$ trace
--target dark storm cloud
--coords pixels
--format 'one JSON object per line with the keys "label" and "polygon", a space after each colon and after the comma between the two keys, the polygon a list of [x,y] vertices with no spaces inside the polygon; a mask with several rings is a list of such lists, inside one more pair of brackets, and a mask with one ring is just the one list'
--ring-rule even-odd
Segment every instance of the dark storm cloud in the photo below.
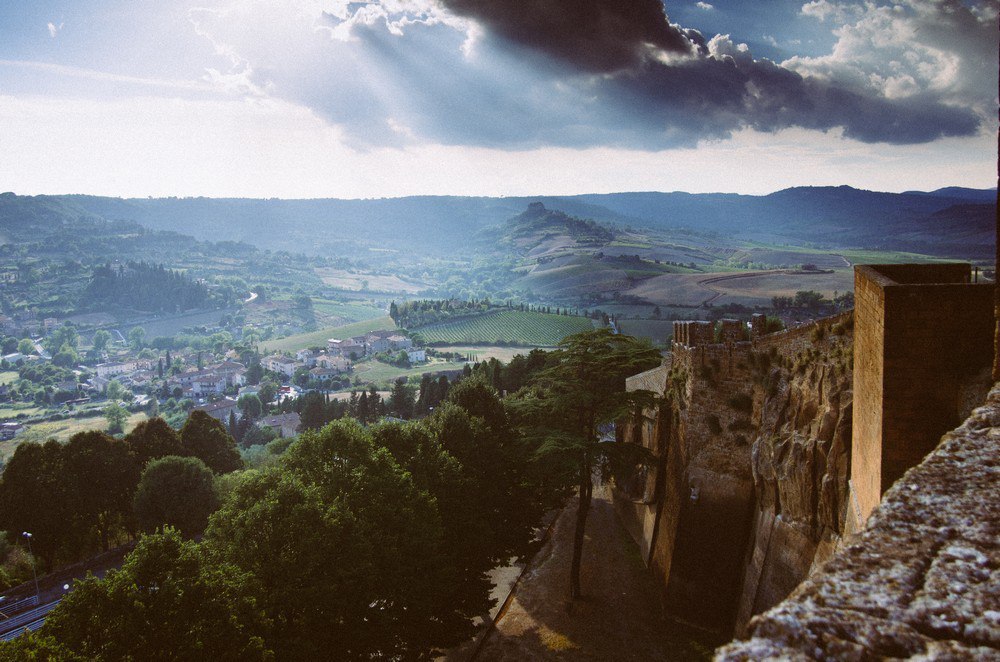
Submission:
{"label": "dark storm cloud", "polygon": [[[620,111],[616,121],[641,133],[633,137],[652,148],[722,136],[745,126],[769,132],[795,126],[823,130],[842,127],[845,135],[864,142],[921,143],[945,136],[971,135],[979,129],[981,118],[971,109],[944,103],[928,94],[890,100],[874,90],[853,89],[830,80],[808,78],[765,59],[757,60],[725,38],[707,42],[700,33],[670,24],[660,0],[442,0],[443,4],[457,14],[474,19],[502,42],[511,42],[554,59],[583,76],[598,74],[581,86]],[[599,142],[602,131],[595,130],[589,137]]]}
{"label": "dark storm cloud", "polygon": [[637,65],[645,59],[651,47],[665,52],[688,53],[692,45],[681,29],[668,23],[661,0],[442,0],[442,4],[456,14],[475,20],[496,35],[512,42],[569,62],[589,72],[611,72]]}
{"label": "dark storm cloud", "polygon": [[344,139],[355,147],[425,143],[516,149],[605,146],[649,150],[696,145],[700,139],[726,138],[745,127],[769,133],[792,127],[842,131],[845,136],[867,143],[909,144],[977,133],[987,117],[995,117],[996,33],[991,21],[951,5],[924,0],[897,0],[892,7],[856,4],[853,21],[838,28],[843,43],[821,58],[793,58],[781,64],[753,57],[748,48],[723,35],[707,39],[697,31],[671,24],[660,0],[416,0],[411,3],[354,3],[345,16],[326,15],[317,23],[300,12],[293,16],[297,22],[267,42],[256,37],[268,29],[249,29],[229,12],[199,15],[198,29],[212,37],[218,51],[239,53],[240,66],[261,90],[306,105],[343,130]]}

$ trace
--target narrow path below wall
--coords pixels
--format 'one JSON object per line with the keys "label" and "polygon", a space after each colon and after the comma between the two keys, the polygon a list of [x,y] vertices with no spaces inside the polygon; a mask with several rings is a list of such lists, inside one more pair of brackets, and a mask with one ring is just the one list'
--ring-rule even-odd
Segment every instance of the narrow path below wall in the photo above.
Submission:
{"label": "narrow path below wall", "polygon": [[536,556],[520,581],[507,611],[476,657],[477,662],[539,660],[706,660],[712,651],[712,642],[696,643],[693,634],[668,623],[662,616],[659,589],[643,563],[638,548],[618,521],[607,488],[596,487],[588,520],[581,575],[584,597],[576,601],[568,599],[569,572],[577,503],[573,500],[560,514],[549,540]]}

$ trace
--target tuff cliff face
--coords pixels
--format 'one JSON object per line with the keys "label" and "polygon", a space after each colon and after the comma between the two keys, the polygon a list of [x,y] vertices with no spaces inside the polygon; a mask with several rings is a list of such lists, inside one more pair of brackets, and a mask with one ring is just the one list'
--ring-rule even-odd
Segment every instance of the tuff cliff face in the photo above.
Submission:
{"label": "tuff cliff face", "polygon": [[623,440],[643,444],[658,458],[653,470],[641,470],[618,489],[619,512],[646,555],[648,565],[665,586],[667,608],[679,618],[727,635],[743,630],[751,616],[775,605],[809,574],[810,568],[830,557],[842,535],[847,496],[851,418],[852,317],[848,314],[797,329],[748,341],[698,345],[689,334],[681,334],[694,346],[676,343],[664,366],[631,379],[627,387],[651,389],[663,396],[660,407],[623,426]]}
{"label": "tuff cliff face", "polygon": [[742,632],[751,616],[774,605],[790,593],[816,566],[828,559],[841,539],[847,506],[852,409],[851,336],[843,323],[836,332],[811,331],[811,346],[792,353],[775,348],[780,364],[768,373],[768,387],[758,389],[759,414],[756,437],[751,448],[751,465],[754,481],[755,505],[734,631]]}

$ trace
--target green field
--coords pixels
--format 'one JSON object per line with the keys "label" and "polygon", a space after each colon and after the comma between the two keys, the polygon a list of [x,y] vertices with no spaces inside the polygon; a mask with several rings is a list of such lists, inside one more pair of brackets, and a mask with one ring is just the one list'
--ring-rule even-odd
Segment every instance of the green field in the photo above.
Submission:
{"label": "green field", "polygon": [[20,374],[16,371],[4,371],[0,373],[0,385],[5,385],[10,384],[17,380]]}
{"label": "green field", "polygon": [[325,315],[333,317],[340,317],[350,320],[364,321],[384,316],[385,312],[384,308],[380,308],[370,305],[322,299],[313,299],[313,306],[314,310]]}
{"label": "green field", "polygon": [[385,316],[336,327],[331,327],[308,333],[294,335],[279,339],[266,341],[261,344],[264,352],[287,351],[295,351],[311,347],[325,347],[327,340],[331,338],[342,339],[364,334],[374,330],[391,329],[395,327],[391,318]]}
{"label": "green field", "polygon": [[481,315],[436,323],[414,329],[430,344],[485,344],[514,345],[526,347],[554,347],[567,335],[593,329],[593,323],[589,318],[532,312],[509,310],[495,310]]}
{"label": "green field", "polygon": [[468,357],[471,362],[480,362],[495,358],[500,361],[506,363],[518,355],[527,355],[530,350],[520,347],[500,346],[478,345],[465,345],[463,346],[441,346],[436,349],[442,352],[455,352]]}
{"label": "green field", "polygon": [[410,368],[401,368],[373,360],[367,360],[355,364],[354,375],[360,379],[362,383],[389,384],[400,377],[418,377],[426,373],[431,373],[448,370],[459,370],[463,368],[464,362],[451,362],[440,360],[434,360],[416,365]]}
{"label": "green field", "polygon": [[19,414],[23,417],[30,417],[41,413],[44,409],[33,404],[19,402],[17,403],[6,403],[0,407],[0,419],[16,418]]}
{"label": "green field", "polygon": [[[40,443],[52,438],[62,441],[66,441],[75,434],[92,430],[103,431],[107,429],[107,419],[103,416],[82,417],[53,421],[45,421],[29,425],[13,439],[5,442],[0,442],[0,461],[4,461],[11,456],[18,445],[27,442],[36,442]],[[125,426],[125,431],[129,432],[139,423],[147,418],[146,413],[138,412],[130,415]]]}

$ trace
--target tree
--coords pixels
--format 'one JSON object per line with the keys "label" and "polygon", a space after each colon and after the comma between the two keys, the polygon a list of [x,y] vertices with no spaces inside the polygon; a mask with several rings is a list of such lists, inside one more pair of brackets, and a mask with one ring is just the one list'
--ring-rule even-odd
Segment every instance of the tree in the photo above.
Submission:
{"label": "tree", "polygon": [[108,423],[108,432],[112,434],[117,434],[123,432],[125,424],[129,416],[129,412],[117,402],[111,401],[103,410],[103,414]]}
{"label": "tree", "polygon": [[261,381],[258,391],[258,396],[263,406],[264,405],[268,405],[272,403],[277,393],[278,386],[272,379],[266,379]]}
{"label": "tree", "polygon": [[246,378],[248,384],[255,385],[259,384],[264,374],[264,370],[260,360],[255,358],[254,360],[249,363],[246,373]]}
{"label": "tree", "polygon": [[299,430],[319,429],[328,422],[326,404],[323,395],[317,392],[311,392],[302,396],[301,400],[302,404],[302,408],[300,412],[300,421]]}
{"label": "tree", "polygon": [[64,324],[55,328],[42,342],[46,350],[53,355],[59,352],[63,345],[67,345],[74,350],[78,347],[79,341],[79,336],[74,326],[69,322],[65,322]]}
{"label": "tree", "polygon": [[110,570],[104,580],[91,576],[75,584],[74,588],[46,618],[44,634],[81,659],[119,660],[170,660],[185,659],[260,660],[271,659],[261,635],[267,625],[253,597],[250,578],[237,568],[209,557],[197,544],[184,540],[178,532],[169,528],[161,533],[144,536],[119,570]]}
{"label": "tree", "polygon": [[192,455],[200,459],[213,471],[218,474],[227,473],[242,468],[242,462],[234,440],[227,432],[224,425],[203,411],[194,410],[180,430],[181,444],[186,454]]}
{"label": "tree", "polygon": [[434,501],[394,460],[388,450],[376,448],[364,429],[354,421],[337,421],[318,431],[305,431],[273,467],[241,474],[222,508],[211,519],[204,541],[213,554],[251,574],[259,584],[258,599],[273,625],[267,640],[279,659],[327,659],[352,660],[418,658],[440,641],[442,619],[438,608],[448,602],[442,594],[451,582],[438,560],[444,551],[441,524]]}
{"label": "tree", "polygon": [[659,365],[660,355],[649,343],[626,335],[617,335],[607,327],[568,336],[560,344],[560,348],[552,353],[550,366],[536,374],[531,388],[515,401],[522,421],[528,433],[540,441],[539,453],[548,459],[553,469],[578,486],[578,503],[570,581],[570,595],[575,599],[581,596],[579,576],[586,522],[591,500],[593,471],[617,445],[601,442],[600,427],[623,417],[653,396],[649,391],[625,391],[625,378]]}
{"label": "tree", "polygon": [[388,402],[388,407],[389,411],[392,415],[402,419],[408,419],[413,415],[414,405],[414,398],[413,391],[407,384],[407,379],[404,377],[395,380]]}
{"label": "tree", "polygon": [[128,392],[126,388],[116,379],[112,379],[108,384],[105,390],[105,394],[108,399],[112,401],[118,401],[123,399]]}
{"label": "tree", "polygon": [[153,460],[167,456],[185,455],[179,434],[162,418],[154,417],[141,422],[129,433],[123,439],[141,469],[145,467]]}
{"label": "tree", "polygon": [[132,498],[139,478],[139,469],[126,444],[104,433],[95,431],[79,433],[71,437],[65,446],[64,479],[70,483],[75,524],[82,528],[81,533],[86,533],[88,529],[93,529],[105,551],[109,548],[112,535],[117,531],[123,529],[131,531]]}
{"label": "tree", "polygon": [[176,528],[183,536],[190,538],[204,531],[210,514],[218,508],[218,497],[215,489],[213,472],[200,460],[193,457],[166,456],[152,461],[143,472],[134,496],[133,504],[140,530],[151,532],[165,525]]}
{"label": "tree", "polygon": [[93,348],[94,351],[99,353],[106,350],[112,338],[111,334],[107,330],[99,329],[94,334],[92,342]]}
{"label": "tree", "polygon": [[136,326],[129,331],[127,336],[130,346],[137,351],[144,347],[146,333],[143,327]]}
{"label": "tree", "polygon": [[238,405],[244,417],[254,421],[261,417],[263,409],[262,402],[257,394],[248,394],[240,397],[238,401]]}
{"label": "tree", "polygon": [[64,444],[50,439],[44,443],[24,442],[19,444],[0,475],[0,528],[18,535],[23,531],[29,531],[33,533],[32,543],[34,552],[42,557],[48,567],[52,567],[67,538],[66,522],[72,522],[71,511],[72,499],[70,482],[66,480]]}
{"label": "tree", "polygon": [[20,340],[17,346],[18,353],[28,356],[36,354],[36,348],[34,342],[29,338],[25,338]]}

